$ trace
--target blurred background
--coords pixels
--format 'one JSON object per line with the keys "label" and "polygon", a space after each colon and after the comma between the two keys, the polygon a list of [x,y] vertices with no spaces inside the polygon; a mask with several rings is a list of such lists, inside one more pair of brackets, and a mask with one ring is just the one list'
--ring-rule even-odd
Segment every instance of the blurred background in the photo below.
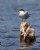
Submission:
{"label": "blurred background", "polygon": [[[27,49],[30,50],[28,49],[33,50],[40,50],[40,6],[40,0],[0,0],[0,50],[21,50],[22,48],[22,50],[26,49],[27,50]],[[32,25],[32,26],[35,30],[35,35],[38,36],[39,36],[39,38],[36,38],[36,42],[39,42],[39,43],[35,43],[32,47],[25,47],[25,45],[21,46],[20,42],[19,37],[20,32],[19,31],[21,20],[18,15],[17,9],[18,10],[19,9],[22,8],[27,11],[28,11],[29,15],[30,13],[30,18],[26,20]]]}

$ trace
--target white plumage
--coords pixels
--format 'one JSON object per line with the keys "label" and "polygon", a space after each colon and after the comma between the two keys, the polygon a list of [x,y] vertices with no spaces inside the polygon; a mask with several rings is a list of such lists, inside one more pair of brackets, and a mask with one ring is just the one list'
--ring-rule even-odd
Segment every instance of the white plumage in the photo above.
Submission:
{"label": "white plumage", "polygon": [[20,18],[25,19],[29,18],[30,17],[28,13],[28,11],[25,11],[21,9],[20,11],[19,9],[19,14]]}
{"label": "white plumage", "polygon": [[27,14],[29,13],[26,11],[19,11],[19,16],[23,16]]}

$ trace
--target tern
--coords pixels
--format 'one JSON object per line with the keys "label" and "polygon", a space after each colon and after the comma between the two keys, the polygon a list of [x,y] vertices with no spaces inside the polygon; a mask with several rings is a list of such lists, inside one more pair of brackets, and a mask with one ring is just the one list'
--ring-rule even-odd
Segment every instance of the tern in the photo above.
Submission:
{"label": "tern", "polygon": [[22,20],[23,21],[25,20],[23,19],[28,19],[30,17],[27,10],[26,12],[24,9],[20,9],[19,12],[19,16]]}

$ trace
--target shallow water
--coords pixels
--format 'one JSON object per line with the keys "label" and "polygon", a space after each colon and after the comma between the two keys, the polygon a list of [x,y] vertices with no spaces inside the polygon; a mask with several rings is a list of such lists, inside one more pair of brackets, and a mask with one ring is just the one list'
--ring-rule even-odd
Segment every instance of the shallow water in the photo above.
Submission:
{"label": "shallow water", "polygon": [[[11,1],[7,0],[0,0],[0,50],[40,50],[40,0],[24,0],[26,1],[22,0],[9,0]],[[19,28],[21,20],[18,15],[17,9],[18,10],[20,8],[22,8],[28,11],[31,17],[27,20],[29,23],[30,21],[30,23],[35,30],[35,35],[37,36],[36,39],[35,43],[32,45],[26,46],[26,44],[24,43],[20,43],[19,35],[20,31],[19,33]]]}

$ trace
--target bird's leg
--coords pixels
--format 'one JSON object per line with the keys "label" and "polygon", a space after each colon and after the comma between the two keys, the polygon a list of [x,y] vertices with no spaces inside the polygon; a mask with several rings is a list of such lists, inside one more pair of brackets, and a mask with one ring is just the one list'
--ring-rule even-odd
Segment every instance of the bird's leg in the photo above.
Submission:
{"label": "bird's leg", "polygon": [[22,22],[25,22],[26,20],[27,19],[22,19]]}

